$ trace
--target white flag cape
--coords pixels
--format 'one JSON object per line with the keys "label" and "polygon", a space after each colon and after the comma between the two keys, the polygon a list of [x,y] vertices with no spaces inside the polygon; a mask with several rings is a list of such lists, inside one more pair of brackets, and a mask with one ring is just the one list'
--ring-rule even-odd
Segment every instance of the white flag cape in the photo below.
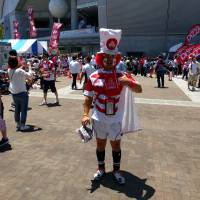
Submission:
{"label": "white flag cape", "polygon": [[122,133],[124,134],[129,133],[133,133],[137,131],[142,130],[140,125],[139,120],[137,113],[136,106],[135,107],[134,93],[127,87],[123,87],[120,98],[120,102],[118,103],[122,104],[120,106],[122,110],[121,111],[125,113],[123,113],[122,126]]}

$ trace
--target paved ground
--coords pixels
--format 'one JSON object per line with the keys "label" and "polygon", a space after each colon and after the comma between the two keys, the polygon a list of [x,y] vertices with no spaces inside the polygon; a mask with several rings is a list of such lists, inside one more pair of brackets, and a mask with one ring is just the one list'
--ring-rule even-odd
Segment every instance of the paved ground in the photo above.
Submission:
{"label": "paved ground", "polygon": [[[122,168],[127,179],[127,185],[120,187],[114,183],[110,172],[112,168],[111,150],[109,144],[107,147],[106,161],[107,175],[100,183],[92,183],[91,178],[96,168],[95,147],[95,141],[85,144],[81,143],[80,138],[75,134],[75,129],[80,126],[80,120],[82,112],[82,97],[81,90],[72,92],[68,86],[70,82],[61,78],[57,84],[61,98],[61,106],[54,106],[50,103],[48,107],[39,107],[38,105],[41,101],[41,91],[35,90],[31,92],[30,103],[31,108],[28,114],[28,124],[32,125],[33,131],[26,133],[16,132],[13,117],[13,112],[9,111],[9,105],[11,100],[11,96],[4,96],[3,99],[5,106],[5,114],[11,146],[0,150],[0,199],[5,200],[85,200],[93,199],[100,200],[119,200],[134,199],[143,200],[147,199],[160,200],[200,200],[200,194],[200,114],[199,103],[191,100],[190,95],[186,96],[180,88],[173,82],[166,82],[167,88],[161,89],[155,88],[156,79],[142,78],[138,77],[143,86],[143,94],[136,95],[136,99],[138,111],[143,129],[141,132],[124,136],[122,146]],[[178,85],[183,85],[186,83],[174,80]],[[200,98],[200,92],[196,92],[197,98]],[[51,98],[49,102],[55,101]]]}

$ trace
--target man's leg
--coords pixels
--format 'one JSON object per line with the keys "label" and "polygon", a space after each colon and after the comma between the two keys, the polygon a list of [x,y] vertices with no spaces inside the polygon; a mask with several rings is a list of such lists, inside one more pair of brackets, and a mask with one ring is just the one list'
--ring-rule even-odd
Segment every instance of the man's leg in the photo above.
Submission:
{"label": "man's leg", "polygon": [[21,128],[20,127],[20,113],[21,107],[20,102],[18,96],[19,95],[13,95],[13,98],[15,106],[15,114],[14,114],[16,125],[17,123],[17,129]]}
{"label": "man's leg", "polygon": [[157,72],[157,82],[159,88],[161,84],[160,83],[160,76]]}
{"label": "man's leg", "polygon": [[44,103],[47,104],[47,92],[45,92],[44,95]]}
{"label": "man's leg", "polygon": [[97,138],[96,140],[97,146],[96,153],[98,164],[98,169],[97,171],[94,175],[94,180],[98,181],[99,180],[104,176],[105,172],[105,149],[107,140],[105,139],[101,139]]}
{"label": "man's leg", "polygon": [[76,74],[72,74],[72,89],[74,89],[76,81]]}
{"label": "man's leg", "polygon": [[50,86],[51,92],[55,94],[56,98],[56,103],[59,104],[58,93],[55,85],[55,81],[51,81],[50,84]]}
{"label": "man's leg", "polygon": [[27,117],[28,107],[28,100],[29,98],[27,93],[24,93],[20,96],[21,100],[21,126],[25,126]]}
{"label": "man's leg", "polygon": [[42,76],[40,78],[40,89],[43,89],[44,85],[44,80]]}
{"label": "man's leg", "polygon": [[47,105],[47,94],[49,87],[49,81],[44,80],[43,83],[43,99],[42,103],[39,104],[39,106]]}
{"label": "man's leg", "polygon": [[0,127],[2,135],[2,139],[0,141],[0,146],[2,146],[8,143],[9,141],[8,136],[7,138],[6,126],[5,122],[0,116]]}
{"label": "man's leg", "polygon": [[192,84],[193,86],[192,90],[195,91],[196,83],[198,81],[194,80],[193,80]]}
{"label": "man's leg", "polygon": [[198,81],[198,87],[196,88],[200,88],[200,76],[199,74]]}
{"label": "man's leg", "polygon": [[164,87],[164,76],[166,75],[162,74],[161,77],[162,87]]}
{"label": "man's leg", "polygon": [[122,175],[120,171],[121,154],[121,140],[117,140],[113,141],[110,141],[112,148],[113,165],[113,173],[115,180],[116,178],[117,183],[121,185],[125,184],[126,180],[125,179]]}
{"label": "man's leg", "polygon": [[57,90],[55,92],[56,99],[56,103],[59,103],[59,100]]}
{"label": "man's leg", "polygon": [[[96,149],[96,153],[98,164],[98,169],[96,173],[94,175],[94,180],[100,180],[103,176],[105,173],[105,149],[107,140],[106,125],[106,124],[100,122],[95,120],[92,120],[92,123],[94,134],[96,137],[96,144],[97,148]],[[104,129],[101,128],[104,127]]]}
{"label": "man's leg", "polygon": [[119,171],[120,170],[121,154],[121,147],[120,143],[121,145],[121,140],[118,140],[114,141],[110,141],[111,147],[112,145],[112,149],[113,165],[113,172]]}
{"label": "man's leg", "polygon": [[0,131],[2,132],[2,137],[4,138],[8,138],[7,135],[7,131],[5,130]]}
{"label": "man's leg", "polygon": [[105,172],[105,149],[107,140],[105,139],[98,139],[97,137],[96,142],[97,145],[96,154],[98,162],[98,167],[100,170],[104,170]]}
{"label": "man's leg", "polygon": [[77,83],[76,85],[77,75],[79,74],[76,74],[78,73],[74,74],[74,86],[76,90],[77,88]]}

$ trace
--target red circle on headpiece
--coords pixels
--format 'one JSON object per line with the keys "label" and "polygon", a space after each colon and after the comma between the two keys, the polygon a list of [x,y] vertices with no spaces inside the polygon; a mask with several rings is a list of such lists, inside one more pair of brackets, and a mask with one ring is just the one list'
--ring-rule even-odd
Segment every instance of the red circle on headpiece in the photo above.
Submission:
{"label": "red circle on headpiece", "polygon": [[115,38],[111,38],[107,40],[106,45],[109,50],[114,50],[116,48],[117,44],[117,40]]}

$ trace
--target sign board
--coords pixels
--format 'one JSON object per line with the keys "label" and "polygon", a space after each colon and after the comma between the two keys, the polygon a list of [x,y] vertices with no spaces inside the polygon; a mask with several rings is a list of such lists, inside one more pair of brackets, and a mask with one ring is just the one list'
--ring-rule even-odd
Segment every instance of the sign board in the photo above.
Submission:
{"label": "sign board", "polygon": [[0,42],[0,69],[2,70],[7,69],[7,64],[8,60],[9,52],[11,49],[11,44],[9,43]]}

